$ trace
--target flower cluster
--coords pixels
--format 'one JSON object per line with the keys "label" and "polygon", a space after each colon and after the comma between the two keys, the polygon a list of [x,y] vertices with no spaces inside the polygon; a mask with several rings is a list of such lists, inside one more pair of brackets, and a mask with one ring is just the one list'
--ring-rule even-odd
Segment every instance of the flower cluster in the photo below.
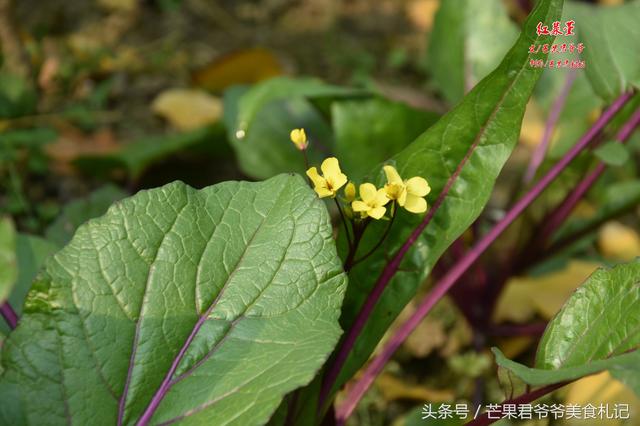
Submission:
{"label": "flower cluster", "polygon": [[[424,198],[431,191],[428,182],[423,178],[418,176],[404,180],[393,166],[387,165],[383,167],[388,182],[381,188],[377,188],[373,183],[361,183],[358,189],[359,199],[356,194],[356,187],[341,170],[338,160],[334,156],[324,160],[320,167],[321,175],[316,167],[310,167],[306,172],[316,192],[320,198],[330,197],[335,199],[339,190],[344,187],[342,200],[346,202],[351,211],[362,219],[368,218],[377,219],[383,218],[386,214],[389,202],[393,202],[392,211],[396,204],[412,213],[424,213],[427,209],[427,204]],[[296,129],[291,132],[291,140],[299,150],[303,150],[307,148],[308,143],[304,129]]]}

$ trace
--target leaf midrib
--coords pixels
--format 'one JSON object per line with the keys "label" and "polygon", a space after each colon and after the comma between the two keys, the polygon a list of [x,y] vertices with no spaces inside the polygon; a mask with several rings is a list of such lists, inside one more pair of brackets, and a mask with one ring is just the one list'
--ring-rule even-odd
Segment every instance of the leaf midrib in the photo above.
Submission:
{"label": "leaf midrib", "polygon": [[[203,363],[200,360],[190,369],[174,380],[172,378],[191,344],[225,292],[226,288],[233,278],[241,265],[254,239],[263,228],[271,212],[283,195],[286,185],[283,186],[270,209],[264,214],[263,219],[245,245],[243,252],[210,306],[198,319],[177,355],[175,356],[171,365],[157,391],[153,395],[143,413],[143,417],[151,409],[151,417],[173,385],[189,375],[188,374]],[[240,315],[232,323],[223,337],[212,349],[205,357],[205,360],[209,358],[232,331],[235,325],[244,316]],[[152,407],[152,404],[157,401],[156,407]],[[205,250],[211,240],[211,238],[205,246]]]}

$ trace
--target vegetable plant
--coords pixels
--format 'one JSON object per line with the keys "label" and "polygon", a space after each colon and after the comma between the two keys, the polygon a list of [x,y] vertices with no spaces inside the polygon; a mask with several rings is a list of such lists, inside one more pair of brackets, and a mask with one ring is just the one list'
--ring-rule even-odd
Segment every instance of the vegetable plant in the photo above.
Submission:
{"label": "vegetable plant", "polygon": [[[624,173],[606,174],[611,167],[627,167],[637,173],[637,160],[625,145],[640,122],[640,63],[637,56],[611,58],[621,66],[603,73],[595,66],[540,78],[544,70],[531,64],[549,59],[549,53],[529,47],[554,43],[554,35],[538,33],[538,24],[576,20],[580,39],[587,45],[587,61],[609,64],[594,47],[603,41],[591,26],[579,24],[594,18],[588,6],[555,0],[539,0],[522,26],[519,38],[506,17],[500,18],[511,47],[498,64],[472,63],[472,88],[461,74],[447,80],[446,68],[433,73],[446,100],[455,104],[444,114],[421,111],[384,97],[369,88],[344,88],[313,79],[274,78],[250,87],[233,87],[224,94],[224,130],[242,171],[256,181],[225,181],[198,190],[180,181],[126,196],[121,191],[105,190],[109,208],[74,205],[47,231],[48,241],[19,234],[8,217],[0,222],[0,308],[8,326],[0,330],[0,424],[273,425],[345,424],[399,347],[447,294],[471,326],[475,352],[492,350],[499,373],[511,379],[504,389],[505,404],[528,403],[582,377],[606,370],[640,394],[640,262],[636,259],[600,268],[588,277],[549,322],[505,326],[514,334],[539,336],[534,366],[529,367],[509,358],[492,343],[502,327],[492,319],[510,278],[535,270],[584,247],[584,236],[609,219],[637,208],[640,197],[637,182]],[[486,213],[496,182],[518,143],[527,105],[540,83],[562,88],[550,103],[546,134],[523,174],[516,179],[504,211],[490,219]],[[560,118],[573,86],[580,84],[603,112],[583,129],[584,116],[574,117],[579,133],[551,151],[549,134],[564,124]],[[571,215],[604,178],[607,185],[626,185],[624,193],[586,221]],[[602,13],[604,21],[639,15],[640,4],[633,2]],[[436,26],[444,26],[459,12],[443,1]],[[434,66],[442,66],[443,54],[437,45],[430,49]],[[394,327],[393,322],[413,300],[416,307]],[[494,422],[486,413],[469,420],[478,425]],[[625,22],[621,27],[637,42],[639,32]],[[455,39],[463,44],[467,36],[461,28]],[[476,406],[484,401],[480,382]],[[144,165],[130,166],[138,174]]]}

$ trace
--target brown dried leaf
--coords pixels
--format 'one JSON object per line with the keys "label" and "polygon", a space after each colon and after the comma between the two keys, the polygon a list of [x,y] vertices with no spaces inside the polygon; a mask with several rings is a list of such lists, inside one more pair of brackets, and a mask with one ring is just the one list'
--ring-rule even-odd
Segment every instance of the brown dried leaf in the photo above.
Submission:
{"label": "brown dried leaf", "polygon": [[252,84],[284,73],[284,69],[278,58],[268,50],[260,48],[255,48],[234,52],[217,59],[213,62],[205,67],[195,72],[192,77],[194,84],[209,91],[220,92],[230,86],[237,84]]}

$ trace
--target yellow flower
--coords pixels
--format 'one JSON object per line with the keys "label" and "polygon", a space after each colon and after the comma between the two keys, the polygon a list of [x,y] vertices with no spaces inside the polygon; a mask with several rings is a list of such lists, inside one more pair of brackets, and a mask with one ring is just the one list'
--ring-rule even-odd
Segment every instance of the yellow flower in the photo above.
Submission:
{"label": "yellow flower", "polygon": [[426,180],[421,177],[413,177],[407,180],[403,180],[393,166],[388,165],[383,167],[385,173],[387,178],[387,183],[384,188],[385,192],[389,199],[397,201],[400,206],[413,213],[424,213],[427,209],[427,204],[424,198],[431,190]]}
{"label": "yellow flower", "polygon": [[305,131],[303,128],[299,128],[301,129],[295,129],[291,131],[290,136],[291,141],[294,143],[299,150],[304,150],[308,147],[308,143]]}
{"label": "yellow flower", "polygon": [[347,176],[341,172],[338,161],[334,156],[329,158],[325,159],[321,165],[323,176],[319,175],[316,167],[312,167],[307,170],[306,174],[310,178],[314,185],[314,189],[320,198],[329,197],[335,197],[337,190],[339,189],[347,183]]}
{"label": "yellow flower", "polygon": [[356,197],[356,190],[355,185],[351,182],[349,182],[346,186],[344,190],[345,196],[345,202],[350,203],[354,201]]}
{"label": "yellow flower", "polygon": [[352,206],[354,212],[359,212],[363,214],[363,217],[369,216],[375,219],[379,219],[384,216],[386,209],[384,206],[389,200],[384,189],[377,189],[372,183],[365,183],[360,185],[359,189],[361,200],[353,201]]}

